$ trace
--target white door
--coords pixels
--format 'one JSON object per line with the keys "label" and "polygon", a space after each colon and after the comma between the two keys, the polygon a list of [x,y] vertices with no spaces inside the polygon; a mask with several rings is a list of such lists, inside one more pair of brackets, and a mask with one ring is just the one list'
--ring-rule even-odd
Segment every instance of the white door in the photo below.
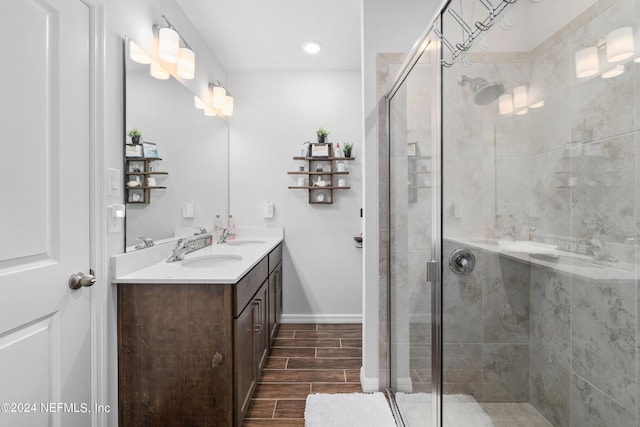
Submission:
{"label": "white door", "polygon": [[89,233],[90,55],[90,15],[88,7],[79,0],[13,0],[2,2],[3,21],[0,27],[0,49],[3,59],[0,71],[0,406],[0,426],[25,427],[53,426],[88,427],[91,423],[90,319],[91,288],[70,289],[68,283],[70,275],[77,272],[90,273]]}

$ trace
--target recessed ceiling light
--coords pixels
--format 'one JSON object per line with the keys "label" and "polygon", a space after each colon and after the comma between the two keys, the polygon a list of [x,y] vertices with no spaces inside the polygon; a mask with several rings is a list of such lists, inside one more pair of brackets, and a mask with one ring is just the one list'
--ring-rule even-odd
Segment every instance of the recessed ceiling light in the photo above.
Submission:
{"label": "recessed ceiling light", "polygon": [[319,53],[321,49],[321,47],[320,43],[313,41],[310,41],[303,43],[302,48],[303,46],[303,49],[306,53],[311,55]]}

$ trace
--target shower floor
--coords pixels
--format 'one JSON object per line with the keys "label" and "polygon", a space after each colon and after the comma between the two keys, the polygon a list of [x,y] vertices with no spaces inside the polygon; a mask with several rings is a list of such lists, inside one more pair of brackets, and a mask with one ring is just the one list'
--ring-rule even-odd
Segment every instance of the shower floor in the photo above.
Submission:
{"label": "shower floor", "polygon": [[[458,395],[445,395],[444,408],[444,427],[465,427],[469,426],[484,427],[553,427],[530,403],[476,403],[472,396]],[[406,427],[431,427],[430,394],[425,393],[405,394],[399,392],[396,396],[396,403],[406,423]]]}

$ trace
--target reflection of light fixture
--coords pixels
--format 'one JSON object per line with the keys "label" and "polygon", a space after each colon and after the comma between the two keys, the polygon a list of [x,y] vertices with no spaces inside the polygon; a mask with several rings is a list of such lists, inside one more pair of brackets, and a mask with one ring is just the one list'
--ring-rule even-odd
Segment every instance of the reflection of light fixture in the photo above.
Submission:
{"label": "reflection of light fixture", "polygon": [[216,85],[218,86],[213,86],[212,93],[212,104],[214,108],[219,109],[223,108],[225,104],[225,98],[227,94],[226,89],[220,85]]}
{"label": "reflection of light fixture", "polygon": [[308,54],[313,55],[319,53],[321,49],[321,47],[320,43],[313,41],[309,41],[304,43],[303,44],[302,46],[304,51]]}
{"label": "reflection of light fixture", "polygon": [[207,116],[216,116],[216,112],[210,107],[211,106],[205,105],[204,110],[204,115]]}
{"label": "reflection of light fixture", "polygon": [[165,69],[158,63],[154,61],[154,62],[151,63],[150,68],[150,75],[155,78],[157,79],[164,80],[169,79],[170,75],[168,71]]}
{"label": "reflection of light fixture", "polygon": [[533,109],[540,108],[544,106],[544,100],[542,100],[530,105],[529,108]]}
{"label": "reflection of light fixture", "polygon": [[132,60],[138,63],[143,64],[151,64],[152,60],[140,47],[131,40],[129,40],[129,55]]}
{"label": "reflection of light fixture", "polygon": [[528,108],[524,108],[520,110],[515,113],[517,115],[524,115],[528,113]]}
{"label": "reflection of light fixture", "polygon": [[[160,27],[158,24],[153,27],[158,44],[158,55],[161,60],[167,63],[176,64],[176,72],[179,77],[186,80],[193,79],[195,75],[195,54],[186,41],[171,24],[164,15],[161,16],[166,23],[167,27]],[[181,42],[183,43],[184,47],[181,47]]]}
{"label": "reflection of light fixture", "polygon": [[187,47],[179,48],[179,53],[177,67],[177,73],[181,78],[186,79],[193,79],[195,75],[195,55],[193,51]]}
{"label": "reflection of light fixture", "polygon": [[168,63],[178,63],[178,54],[180,37],[176,31],[171,28],[165,27],[159,29],[158,42],[158,54],[161,60]]}
{"label": "reflection of light fixture", "polygon": [[607,79],[611,78],[616,77],[624,73],[624,65],[622,64],[618,64],[613,68],[603,73],[601,76],[603,79]]}
{"label": "reflection of light fixture", "polygon": [[631,27],[622,27],[608,33],[606,37],[606,57],[609,62],[620,62],[633,56],[634,52],[634,46],[633,31]]}
{"label": "reflection of light fixture", "polygon": [[505,115],[513,113],[514,108],[513,103],[513,98],[511,93],[507,93],[502,95],[499,97],[499,111],[501,115]]}
{"label": "reflection of light fixture", "polygon": [[233,115],[234,104],[234,100],[232,96],[228,95],[226,96],[225,97],[225,102],[223,107],[222,108],[222,113],[223,115],[228,117]]}
{"label": "reflection of light fixture", "polygon": [[196,109],[203,109],[205,108],[205,104],[201,99],[196,96],[194,96],[194,104]]}
{"label": "reflection of light fixture", "polygon": [[513,91],[513,105],[514,109],[518,109],[526,107],[528,102],[527,91],[527,86],[522,85],[514,88]]}
{"label": "reflection of light fixture", "polygon": [[593,76],[599,73],[599,64],[598,51],[596,46],[592,46],[586,48],[579,51],[575,54],[576,72],[577,78],[585,78]]}

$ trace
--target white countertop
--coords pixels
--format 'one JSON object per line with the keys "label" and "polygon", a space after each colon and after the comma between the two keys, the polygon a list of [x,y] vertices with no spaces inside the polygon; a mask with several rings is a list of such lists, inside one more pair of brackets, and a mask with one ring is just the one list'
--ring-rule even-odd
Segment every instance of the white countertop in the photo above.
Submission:
{"label": "white countertop", "polygon": [[265,243],[252,243],[241,245],[212,243],[212,245],[185,255],[184,261],[192,260],[197,258],[215,255],[233,255],[243,257],[239,260],[211,267],[190,268],[183,265],[181,261],[167,263],[166,260],[172,252],[174,244],[172,243],[112,257],[112,283],[153,284],[235,284],[283,240],[283,228],[268,228],[249,227],[236,229],[236,242],[260,241]]}
{"label": "white countertop", "polygon": [[509,258],[526,263],[577,276],[588,280],[625,281],[635,281],[635,266],[624,262],[613,262],[596,260],[588,256],[564,251],[558,249],[553,257],[542,254],[531,254],[524,251],[513,250],[509,245],[501,245],[499,240],[483,238],[470,238],[456,237],[447,239],[448,243],[457,244],[466,247],[481,249]]}

